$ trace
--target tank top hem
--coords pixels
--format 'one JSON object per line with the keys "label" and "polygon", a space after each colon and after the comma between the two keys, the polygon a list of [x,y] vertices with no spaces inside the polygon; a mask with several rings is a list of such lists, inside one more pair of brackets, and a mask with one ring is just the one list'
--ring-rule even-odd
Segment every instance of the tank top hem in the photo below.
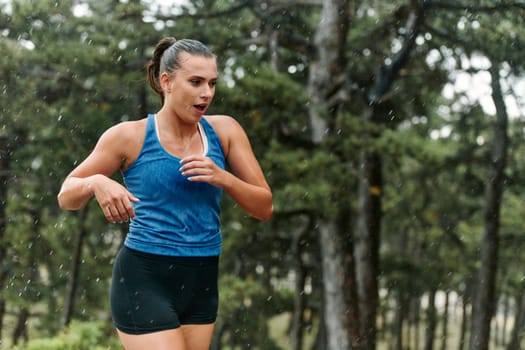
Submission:
{"label": "tank top hem", "polygon": [[222,250],[220,246],[216,247],[212,247],[204,249],[200,248],[190,248],[186,246],[167,246],[155,245],[155,249],[152,249],[152,245],[151,242],[145,243],[138,242],[137,240],[125,240],[124,245],[128,248],[142,252],[147,253],[153,253],[158,255],[169,256],[179,256],[177,257],[189,256],[202,257],[217,256],[221,254]]}

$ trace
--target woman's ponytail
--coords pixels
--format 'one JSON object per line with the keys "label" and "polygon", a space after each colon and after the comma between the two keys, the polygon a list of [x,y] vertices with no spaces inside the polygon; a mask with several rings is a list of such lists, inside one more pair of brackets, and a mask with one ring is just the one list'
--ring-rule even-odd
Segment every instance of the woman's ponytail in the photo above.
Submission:
{"label": "woman's ponytail", "polygon": [[150,61],[146,64],[147,76],[148,81],[151,87],[156,93],[160,95],[162,103],[164,102],[164,94],[160,85],[159,77],[160,75],[161,60],[165,51],[166,50],[173,45],[177,40],[173,37],[168,37],[160,40],[157,44],[154,50],[153,55]]}

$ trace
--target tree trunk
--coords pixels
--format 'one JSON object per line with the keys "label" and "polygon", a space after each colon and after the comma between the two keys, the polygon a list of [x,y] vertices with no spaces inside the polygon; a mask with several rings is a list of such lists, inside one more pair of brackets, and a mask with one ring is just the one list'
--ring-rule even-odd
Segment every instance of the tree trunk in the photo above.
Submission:
{"label": "tree trunk", "polygon": [[346,322],[348,334],[353,349],[361,349],[359,334],[359,321],[358,306],[357,285],[355,273],[355,267],[353,233],[353,227],[351,217],[351,203],[345,203],[349,199],[347,195],[340,203],[342,204],[338,211],[338,232],[342,233],[343,248],[344,250],[343,256],[344,276],[345,304],[347,306],[346,315],[347,313]]}
{"label": "tree trunk", "polygon": [[327,116],[330,108],[330,100],[339,89],[337,85],[340,81],[345,69],[345,63],[344,53],[349,22],[349,0],[327,0],[323,2],[319,23],[314,38],[314,43],[316,50],[316,55],[309,65],[309,73],[308,90],[310,94],[311,100],[309,111],[310,122],[312,129],[312,138],[313,142],[318,144],[322,142],[327,132],[328,126]]}
{"label": "tree trunk", "polygon": [[[28,275],[27,277],[32,286],[39,282],[40,278],[39,266],[37,262],[38,256],[37,258],[39,243],[41,218],[41,214],[40,210],[30,209],[28,211],[31,217],[31,221],[32,223],[29,249],[28,268]],[[27,324],[30,314],[28,307],[22,307],[19,312],[17,322],[12,334],[12,344],[17,345],[21,337],[25,343],[28,339]],[[34,287],[32,287],[28,283],[27,295],[25,291],[23,298],[27,301],[35,303],[39,302],[38,292],[35,293]]]}
{"label": "tree trunk", "polygon": [[325,315],[324,305],[322,302],[319,309],[319,318],[320,320],[318,330],[316,335],[315,340],[311,348],[311,350],[327,350],[327,341],[326,326],[324,321],[323,323],[324,317],[325,319],[324,313]]}
{"label": "tree trunk", "polygon": [[61,328],[64,329],[68,326],[71,321],[74,312],[76,292],[78,286],[78,282],[84,237],[86,236],[85,219],[87,215],[88,209],[86,208],[80,210],[78,217],[79,227],[76,236],[73,254],[69,273],[63,312],[61,323]]}
{"label": "tree trunk", "polygon": [[[382,211],[381,205],[382,179],[381,158],[378,152],[363,150],[360,156],[358,199],[359,204],[358,211],[357,229],[355,242],[356,276],[358,287],[360,326],[363,350],[376,350],[376,319],[379,299],[378,294],[379,254]],[[425,3],[413,2],[413,9],[408,18],[406,32],[407,34],[402,47],[389,63],[378,67],[374,80],[374,84],[368,95],[368,103],[369,107],[364,117],[368,123],[377,124],[384,120],[382,109],[386,96],[401,70],[408,62],[415,44],[415,40],[421,29],[423,22]],[[380,135],[366,135],[370,139],[376,138]]]}
{"label": "tree trunk", "polygon": [[447,345],[448,339],[448,330],[449,310],[448,312],[449,306],[449,293],[450,292],[446,291],[445,296],[445,302],[443,315],[442,320],[442,329],[441,342],[442,340],[441,346],[441,350],[446,350],[448,349]]}
{"label": "tree trunk", "polygon": [[436,330],[437,324],[437,317],[436,312],[435,301],[436,291],[433,290],[429,292],[428,308],[426,313],[427,315],[427,323],[425,335],[425,339],[424,350],[431,350],[433,349]]}
{"label": "tree trunk", "polygon": [[344,275],[342,253],[341,248],[342,244],[335,236],[335,227],[328,222],[320,223],[319,232],[319,238],[321,242],[321,257],[323,288],[324,320],[327,331],[327,350],[341,350],[350,348],[350,342],[344,320],[346,308],[343,287],[342,283]]}
{"label": "tree trunk", "polygon": [[379,252],[381,213],[381,205],[380,192],[382,180],[381,163],[379,154],[362,154],[360,165],[359,205],[358,209],[357,230],[355,237],[356,278],[358,286],[358,291],[360,326],[360,335],[362,339],[363,350],[374,350],[376,346],[376,320],[379,298],[378,294]]}
{"label": "tree trunk", "polygon": [[[136,98],[138,99],[138,103],[136,105],[136,114],[135,119],[137,120],[146,117],[150,109],[149,110],[147,95],[148,97],[148,92],[146,84],[138,84],[136,94]],[[142,42],[139,47],[137,47],[138,52],[140,52],[140,57],[143,62],[146,62],[146,50],[145,46]],[[141,19],[136,19],[139,21]]]}
{"label": "tree trunk", "polygon": [[227,326],[223,323],[218,323],[215,328],[214,330],[214,334],[210,346],[210,350],[221,350],[222,348],[223,340],[223,336],[226,332],[228,330]]}
{"label": "tree trunk", "polygon": [[520,350],[521,336],[523,330],[525,326],[525,294],[522,289],[521,294],[516,297],[515,318],[515,322],[510,336],[510,340],[506,347],[506,350]]}
{"label": "tree trunk", "polygon": [[[403,324],[408,320],[408,316],[410,308],[410,294],[404,284],[398,284],[397,287],[392,288],[392,293],[394,296],[394,301],[395,305],[392,328],[392,350],[403,350],[403,344],[408,337],[405,337]],[[392,245],[392,251],[395,256],[402,256],[407,253],[409,235],[407,230],[401,229],[396,240]],[[407,332],[410,327],[406,327]]]}
{"label": "tree trunk", "polygon": [[15,327],[13,331],[12,337],[12,341],[13,345],[17,345],[18,344],[20,339],[23,339],[24,343],[28,341],[27,322],[29,318],[29,310],[25,307],[20,310]]}
{"label": "tree trunk", "polygon": [[403,324],[406,317],[406,312],[408,308],[406,295],[402,295],[405,294],[401,291],[399,289],[396,293],[396,304],[393,324],[392,329],[392,333],[393,338],[392,343],[393,344],[392,349],[395,350],[403,350]]}
{"label": "tree trunk", "polygon": [[494,314],[495,294],[499,241],[499,229],[500,209],[504,183],[504,172],[506,160],[508,139],[507,133],[508,117],[501,90],[498,64],[493,64],[490,70],[492,81],[492,98],[496,107],[496,122],[494,139],[492,145],[492,151],[489,165],[485,196],[484,228],[484,235],[481,245],[481,264],[478,277],[478,286],[474,301],[470,345],[470,350],[488,350],[489,345],[491,320]]}
{"label": "tree trunk", "polygon": [[507,341],[507,336],[508,322],[510,307],[510,295],[506,292],[503,297],[504,298],[503,307],[503,322],[501,331],[501,335],[499,338],[499,345],[505,345]]}
{"label": "tree trunk", "polygon": [[[492,327],[491,334],[493,335],[491,340],[492,340],[493,345],[498,346],[499,327],[499,323],[497,319],[495,318],[493,318],[491,324],[491,329]],[[497,308],[497,300],[496,302],[495,311]],[[497,311],[494,312],[497,313]],[[489,342],[490,344],[490,339]]]}
{"label": "tree trunk", "polygon": [[[309,111],[309,115],[312,132],[312,139],[314,143],[321,144],[327,132],[328,126],[327,115],[333,110],[337,114],[337,108],[330,107],[330,101],[333,95],[333,91],[337,91],[338,87],[333,85],[340,80],[344,69],[344,52],[349,21],[348,11],[349,7],[349,0],[328,0],[323,2],[319,23],[314,38],[314,43],[316,50],[315,56],[309,64],[309,74],[308,89],[311,101]],[[321,258],[323,289],[324,316],[322,320],[326,334],[327,350],[343,350],[351,347],[345,320],[347,308],[343,286],[345,273],[343,269],[344,256],[340,239],[344,234],[337,231],[336,217],[326,214],[320,222],[319,231],[319,238]]]}
{"label": "tree trunk", "polygon": [[[0,290],[3,290],[6,277],[8,272],[6,255],[7,249],[5,238],[7,223],[6,209],[8,200],[7,201],[7,196],[9,173],[9,163],[11,154],[11,150],[9,146],[8,137],[4,135],[0,135]],[[6,307],[6,302],[4,298],[0,296],[0,341],[2,338],[2,332]]]}
{"label": "tree trunk", "polygon": [[467,312],[469,301],[469,297],[465,295],[463,296],[462,309],[461,322],[459,339],[458,350],[462,350],[465,348],[466,340],[466,333],[468,321],[468,310]]}
{"label": "tree trunk", "polygon": [[413,297],[411,311],[413,320],[412,324],[414,337],[413,341],[414,347],[414,349],[420,349],[420,338],[419,334],[420,334],[421,310],[421,300],[419,296],[414,298]]}
{"label": "tree trunk", "polygon": [[294,308],[292,316],[290,336],[291,350],[303,350],[303,336],[305,327],[304,316],[304,312],[306,304],[306,295],[304,290],[306,277],[306,269],[303,262],[302,257],[301,241],[303,236],[303,234],[299,232],[294,235],[292,243],[292,254],[295,260],[294,262],[295,284]]}

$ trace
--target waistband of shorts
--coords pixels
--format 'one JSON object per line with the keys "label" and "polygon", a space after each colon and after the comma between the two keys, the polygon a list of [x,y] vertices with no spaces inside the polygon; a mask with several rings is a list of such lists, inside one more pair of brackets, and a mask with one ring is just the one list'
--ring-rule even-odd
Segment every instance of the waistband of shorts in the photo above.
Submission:
{"label": "waistband of shorts", "polygon": [[158,261],[177,264],[182,264],[188,266],[202,266],[213,265],[218,264],[219,259],[219,255],[213,256],[173,256],[156,254],[137,250],[123,245],[122,249],[137,257]]}

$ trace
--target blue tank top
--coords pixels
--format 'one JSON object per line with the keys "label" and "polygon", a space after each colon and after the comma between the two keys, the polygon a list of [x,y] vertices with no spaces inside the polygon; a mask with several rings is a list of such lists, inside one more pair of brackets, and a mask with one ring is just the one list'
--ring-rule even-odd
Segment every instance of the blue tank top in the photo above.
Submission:
{"label": "blue tank top", "polygon": [[[220,254],[222,241],[220,226],[220,205],[223,189],[210,184],[201,182],[192,182],[180,173],[180,159],[167,152],[160,143],[156,130],[155,116],[150,114],[147,120],[145,139],[139,156],[127,170],[123,172],[124,181],[129,191],[141,201],[133,204],[136,216],[130,223],[129,231],[124,244],[132,249],[155,254],[174,256],[214,256]],[[203,117],[199,124],[200,132],[204,147],[204,155],[212,159],[218,167],[225,168],[225,160],[220,140],[210,124]]]}

